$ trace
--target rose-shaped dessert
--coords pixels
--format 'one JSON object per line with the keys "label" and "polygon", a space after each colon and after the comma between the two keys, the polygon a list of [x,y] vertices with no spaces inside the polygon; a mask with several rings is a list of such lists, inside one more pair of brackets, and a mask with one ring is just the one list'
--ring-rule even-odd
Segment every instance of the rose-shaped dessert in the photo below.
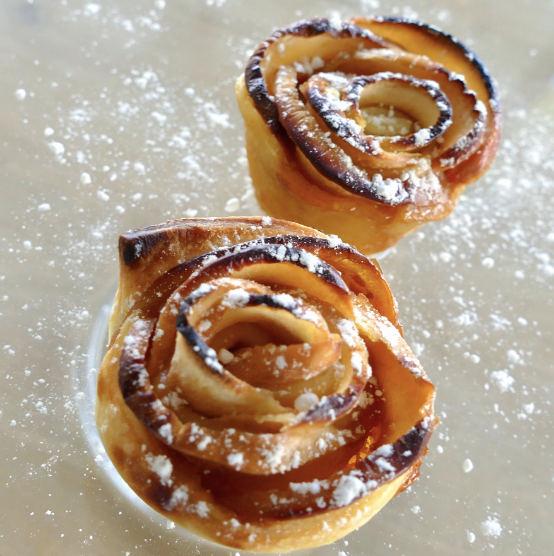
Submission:
{"label": "rose-shaped dessert", "polygon": [[394,299],[376,264],[337,239],[296,224],[264,217],[179,220],[129,232],[120,237],[120,283],[111,321],[110,343],[98,379],[97,423],[106,450],[122,477],[143,500],[169,519],[206,538],[230,547],[263,552],[278,552],[330,543],[363,524],[397,493],[414,481],[434,425],[433,408],[434,389],[402,338]]}
{"label": "rose-shaped dessert", "polygon": [[252,179],[260,205],[271,215],[295,221],[338,235],[365,253],[375,253],[391,246],[425,222],[444,218],[450,214],[465,186],[480,177],[487,170],[498,150],[501,122],[496,89],[486,69],[476,56],[451,36],[422,23],[382,17],[358,18],[343,22],[321,18],[305,20],[274,32],[256,48],[236,86],[237,97],[245,122],[247,149]]}

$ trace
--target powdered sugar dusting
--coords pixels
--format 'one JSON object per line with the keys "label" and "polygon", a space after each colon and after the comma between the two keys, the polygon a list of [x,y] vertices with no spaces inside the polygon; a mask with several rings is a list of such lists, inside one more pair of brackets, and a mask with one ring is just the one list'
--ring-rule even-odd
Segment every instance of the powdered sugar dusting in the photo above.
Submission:
{"label": "powdered sugar dusting", "polygon": [[498,538],[502,535],[502,527],[500,523],[496,517],[488,517],[485,521],[481,523],[481,531],[485,537],[489,537]]}
{"label": "powdered sugar dusting", "polygon": [[342,319],[337,323],[337,327],[341,335],[342,340],[351,348],[355,348],[359,340],[359,334],[355,325],[352,321],[346,319]]}
{"label": "powdered sugar dusting", "polygon": [[167,456],[163,455],[158,455],[156,456],[150,453],[145,455],[145,460],[149,466],[151,471],[156,474],[159,478],[162,484],[171,485],[172,483],[171,477],[173,470],[173,466],[171,462]]}
{"label": "powdered sugar dusting", "polygon": [[516,380],[505,370],[499,370],[491,372],[490,377],[492,382],[499,388],[500,392],[504,393],[510,391],[514,391],[513,387]]}
{"label": "powdered sugar dusting", "polygon": [[240,469],[244,463],[244,457],[242,453],[231,453],[227,458],[227,460],[230,466],[234,467],[235,469],[240,470]]}
{"label": "powdered sugar dusting", "polygon": [[245,290],[241,288],[236,288],[236,289],[229,291],[226,295],[222,305],[234,309],[243,307],[247,304],[250,299],[250,294]]}
{"label": "powdered sugar dusting", "polygon": [[366,488],[364,482],[352,475],[343,475],[340,479],[333,493],[333,502],[337,507],[341,507],[349,505],[356,499],[362,496],[365,492]]}

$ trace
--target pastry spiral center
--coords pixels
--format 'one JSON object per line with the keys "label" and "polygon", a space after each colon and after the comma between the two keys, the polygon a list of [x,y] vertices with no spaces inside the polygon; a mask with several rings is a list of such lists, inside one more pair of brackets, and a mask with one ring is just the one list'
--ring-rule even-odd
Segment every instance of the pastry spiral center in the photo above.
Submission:
{"label": "pastry spiral center", "polygon": [[350,78],[342,74],[320,73],[311,77],[300,88],[310,104],[310,108],[332,132],[360,151],[368,153],[377,153],[381,148],[410,151],[422,149],[444,134],[452,123],[452,106],[436,82],[416,78],[412,76],[389,72],[380,72],[370,75]]}
{"label": "pastry spiral center", "polygon": [[184,303],[181,310],[187,312],[182,317],[194,328],[197,336],[190,330],[184,334],[192,348],[201,341],[207,345],[206,353],[215,352],[220,364],[228,371],[241,380],[253,386],[275,390],[299,380],[308,380],[320,374],[339,359],[341,350],[341,340],[339,334],[331,334],[325,320],[319,311],[287,293],[274,294],[270,288],[248,280],[232,279],[220,279],[205,284],[201,290],[202,296],[195,292]]}

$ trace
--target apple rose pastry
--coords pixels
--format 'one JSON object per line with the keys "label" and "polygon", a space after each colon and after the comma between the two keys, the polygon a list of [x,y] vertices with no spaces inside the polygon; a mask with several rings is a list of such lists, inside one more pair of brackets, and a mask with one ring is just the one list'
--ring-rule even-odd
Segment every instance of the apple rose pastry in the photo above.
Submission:
{"label": "apple rose pastry", "polygon": [[344,22],[320,18],[302,21],[273,32],[254,52],[236,86],[238,102],[244,118],[250,171],[259,203],[272,216],[297,221],[339,236],[367,254],[382,251],[427,221],[443,219],[451,213],[465,186],[480,177],[488,169],[499,147],[501,120],[495,86],[482,62],[453,37],[422,23],[385,17],[357,18]]}
{"label": "apple rose pastry", "polygon": [[265,217],[179,220],[126,233],[120,237],[120,284],[112,315],[110,344],[98,377],[97,424],[109,457],[131,488],[155,510],[198,535],[229,547],[260,552],[281,552],[331,543],[366,522],[391,498],[414,481],[434,425],[433,408],[434,388],[402,338],[395,302],[376,264],[348,245],[304,226]]}

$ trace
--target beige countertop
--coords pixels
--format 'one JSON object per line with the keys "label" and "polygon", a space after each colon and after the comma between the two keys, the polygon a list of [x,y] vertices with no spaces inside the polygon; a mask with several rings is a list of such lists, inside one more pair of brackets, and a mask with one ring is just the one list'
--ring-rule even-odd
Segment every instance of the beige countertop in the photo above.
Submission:
{"label": "beige countertop", "polygon": [[505,113],[505,131],[500,152],[489,174],[468,188],[452,217],[427,226],[401,242],[381,263],[397,298],[406,337],[437,387],[436,412],[441,418],[418,482],[348,539],[311,552],[320,556],[477,554],[553,556],[551,524],[554,513],[554,374],[552,355],[554,321],[554,5],[551,0],[415,0],[408,5],[375,0],[348,1],[146,0],[3,0],[0,4],[0,162],[2,214],[0,221],[0,318],[2,353],[0,424],[3,445],[0,461],[0,555],[233,555],[237,552],[211,545],[157,517],[118,487],[93,433],[91,395],[103,335],[101,327],[117,283],[117,238],[122,231],[172,218],[260,213],[250,187],[243,145],[243,126],[234,96],[234,82],[252,49],[274,28],[311,15],[379,13],[418,17],[457,36],[481,56],[497,80]]}

